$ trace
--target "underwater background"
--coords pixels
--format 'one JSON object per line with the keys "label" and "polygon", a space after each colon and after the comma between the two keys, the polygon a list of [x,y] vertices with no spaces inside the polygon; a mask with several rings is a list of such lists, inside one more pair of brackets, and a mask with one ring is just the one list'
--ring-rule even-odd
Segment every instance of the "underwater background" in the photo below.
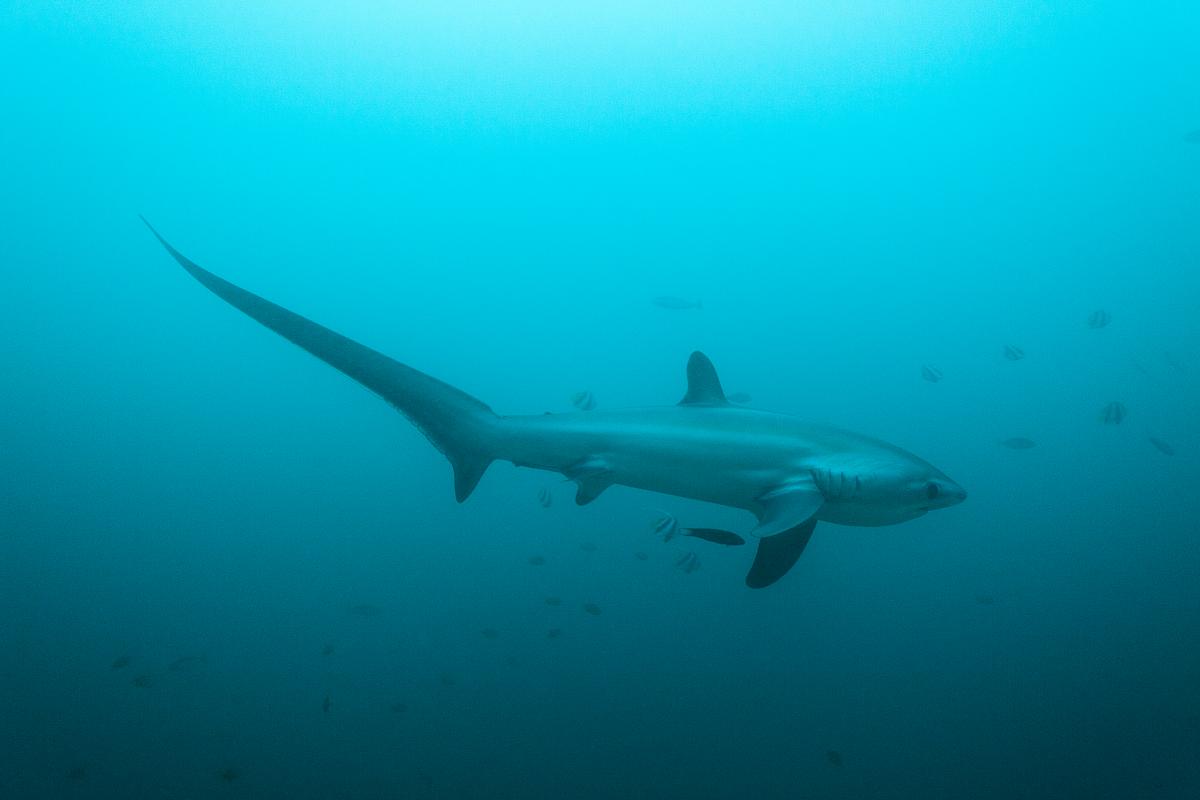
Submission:
{"label": "underwater background", "polygon": [[[1193,3],[765,3],[25,2],[0,2],[0,687],[0,797],[529,798],[1194,798],[1200,790],[1200,424],[1200,225],[1200,8]],[[751,550],[656,536],[655,519],[747,532],[749,514],[618,487],[581,509],[561,477],[495,463],[467,503],[455,504],[448,463],[388,404],[215,299],[175,265],[137,218],[141,212],[189,257],[218,274],[469,392],[503,414],[569,410],[583,391],[602,409],[677,402],[689,352],[701,348],[749,404],[877,435],[931,461],[970,491],[965,504],[891,528],[820,527],[795,570],[765,591],[744,587]]]}

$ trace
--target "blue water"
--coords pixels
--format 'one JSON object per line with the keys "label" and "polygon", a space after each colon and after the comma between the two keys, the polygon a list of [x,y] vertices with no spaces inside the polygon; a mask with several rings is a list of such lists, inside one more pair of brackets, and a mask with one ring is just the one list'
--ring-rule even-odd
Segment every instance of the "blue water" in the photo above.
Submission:
{"label": "blue water", "polygon": [[[3,3],[0,21],[0,798],[533,798],[1192,798],[1200,791],[1200,428],[1200,226],[1200,53],[1196,4],[1047,4],[1038,2],[599,4],[350,3]],[[747,532],[748,514],[617,487],[580,509],[558,476],[495,464],[466,504],[455,504],[447,462],[390,406],[218,301],[178,268],[137,220],[140,212],[208,269],[478,396],[502,414],[569,410],[572,393],[591,390],[599,408],[675,403],[692,349],[711,355],[728,391],[750,393],[753,405],[874,434],[929,459],[971,492],[966,503],[892,528],[820,527],[794,571],[769,590],[743,586],[751,550],[654,537],[660,509],[688,524]],[[703,300],[698,311],[657,308],[659,294]],[[1119,426],[1100,422],[1113,400],[1129,412]],[[688,574],[674,563],[690,550],[702,567]],[[1013,436],[1037,442],[1023,451],[998,444]]]}

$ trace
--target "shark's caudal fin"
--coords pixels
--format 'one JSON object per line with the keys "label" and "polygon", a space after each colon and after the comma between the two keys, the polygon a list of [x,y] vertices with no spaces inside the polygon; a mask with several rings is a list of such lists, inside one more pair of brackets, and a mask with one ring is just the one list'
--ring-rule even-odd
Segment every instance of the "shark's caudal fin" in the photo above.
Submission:
{"label": "shark's caudal fin", "polygon": [[450,461],[454,471],[456,500],[461,503],[469,496],[495,456],[492,446],[500,420],[485,404],[461,391],[245,290],[205,270],[184,256],[163,238],[143,216],[143,221],[172,257],[189,273],[213,293],[250,317],[339,370],[382,397],[402,412]]}

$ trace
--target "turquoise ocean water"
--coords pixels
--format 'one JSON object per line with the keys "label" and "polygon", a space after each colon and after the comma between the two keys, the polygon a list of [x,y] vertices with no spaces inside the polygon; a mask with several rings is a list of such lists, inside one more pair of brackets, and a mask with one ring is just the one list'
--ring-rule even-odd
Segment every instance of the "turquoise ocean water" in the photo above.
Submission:
{"label": "turquoise ocean water", "polygon": [[[8,0],[0,17],[0,798],[1192,798],[1200,791],[1200,425],[1200,9],[1191,3],[918,2],[774,3],[30,2]],[[590,391],[599,410],[677,402],[689,353],[702,349],[749,404],[875,435],[932,461],[971,492],[966,503],[890,528],[820,526],[799,563],[778,585],[756,592],[743,585],[752,550],[655,536],[656,518],[747,533],[747,513],[615,486],[583,508],[560,476],[494,464],[466,504],[456,504],[447,461],[386,403],[220,302],[179,269],[138,220],[138,213],[210,270],[479,397],[501,413],[570,412],[574,393]],[[661,308],[661,296],[701,302],[699,309]]]}

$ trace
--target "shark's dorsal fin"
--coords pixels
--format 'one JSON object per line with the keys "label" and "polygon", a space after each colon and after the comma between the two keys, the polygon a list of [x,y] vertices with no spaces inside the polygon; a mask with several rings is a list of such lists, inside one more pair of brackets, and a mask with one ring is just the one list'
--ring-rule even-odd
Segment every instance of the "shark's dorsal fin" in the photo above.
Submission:
{"label": "shark's dorsal fin", "polygon": [[691,354],[687,366],[688,391],[678,405],[728,406],[729,403],[722,389],[717,373],[710,359],[698,350]]}

